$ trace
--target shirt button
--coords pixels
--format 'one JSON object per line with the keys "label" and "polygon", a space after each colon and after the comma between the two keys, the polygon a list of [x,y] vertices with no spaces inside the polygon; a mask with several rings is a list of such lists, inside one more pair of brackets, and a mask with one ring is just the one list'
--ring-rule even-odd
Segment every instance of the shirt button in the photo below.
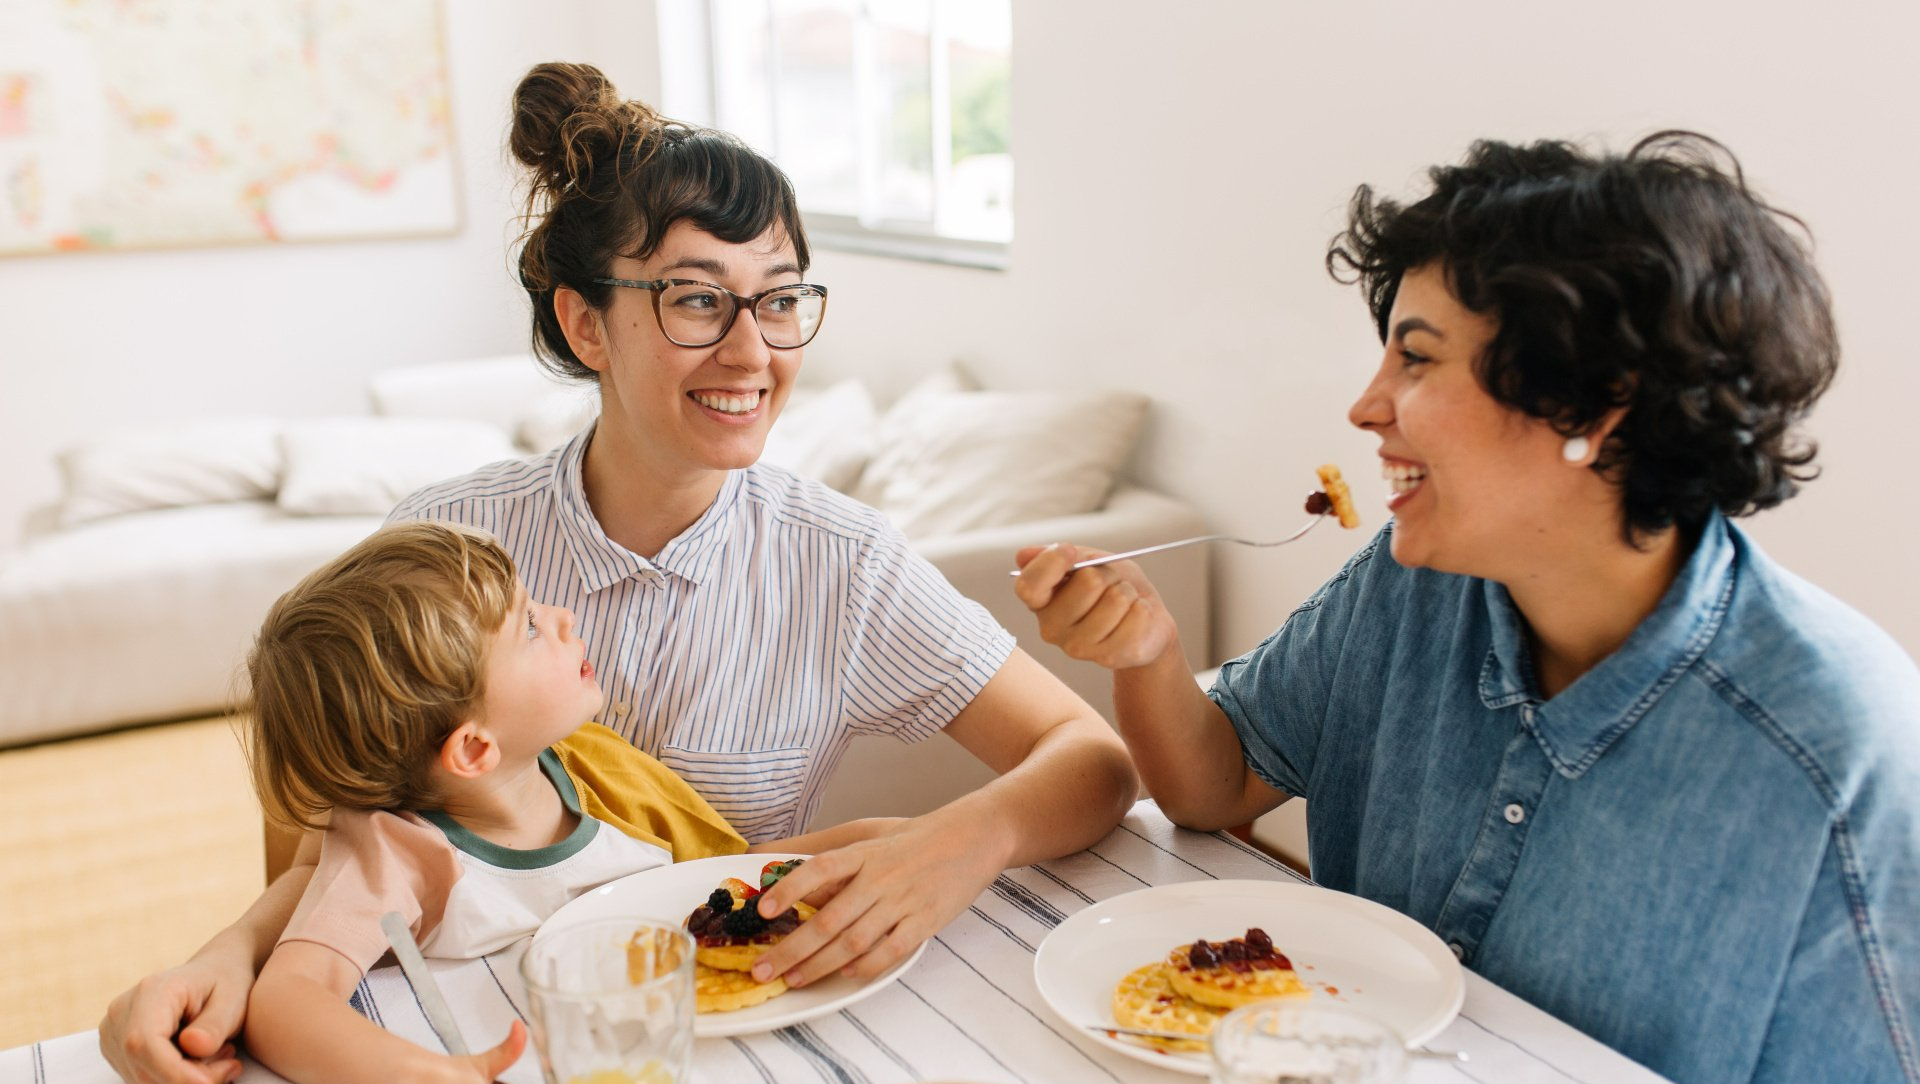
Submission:
{"label": "shirt button", "polygon": [[1504,812],[1505,819],[1511,824],[1518,825],[1525,819],[1525,809],[1518,803],[1511,803],[1505,807]]}
{"label": "shirt button", "polygon": [[1448,943],[1448,948],[1457,960],[1464,960],[1465,952],[1464,948],[1458,941]]}
{"label": "shirt button", "polygon": [[627,713],[630,709],[630,703],[623,701],[614,703],[614,709],[616,714],[623,715]]}

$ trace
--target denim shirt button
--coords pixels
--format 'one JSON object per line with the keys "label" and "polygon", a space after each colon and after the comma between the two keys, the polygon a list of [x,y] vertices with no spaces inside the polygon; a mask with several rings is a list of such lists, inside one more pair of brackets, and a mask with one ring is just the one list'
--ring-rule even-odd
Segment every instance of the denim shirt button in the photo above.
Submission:
{"label": "denim shirt button", "polygon": [[1457,960],[1464,961],[1465,950],[1461,943],[1456,941],[1448,943],[1448,948]]}
{"label": "denim shirt button", "polygon": [[1506,806],[1504,810],[1505,819],[1511,824],[1518,825],[1525,819],[1525,811],[1522,805],[1518,803],[1511,803]]}

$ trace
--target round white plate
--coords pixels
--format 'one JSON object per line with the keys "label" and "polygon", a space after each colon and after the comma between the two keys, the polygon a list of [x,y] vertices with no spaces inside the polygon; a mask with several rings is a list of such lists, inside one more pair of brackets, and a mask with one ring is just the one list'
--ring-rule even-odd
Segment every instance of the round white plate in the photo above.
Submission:
{"label": "round white plate", "polygon": [[1409,917],[1368,900],[1323,888],[1282,882],[1221,880],[1157,886],[1111,898],[1066,918],[1042,943],[1035,957],[1035,980],[1046,1004],[1074,1029],[1111,1048],[1151,1064],[1203,1076],[1209,1071],[1205,1055],[1160,1052],[1135,1042],[1084,1029],[1086,1025],[1115,1025],[1110,1005],[1114,987],[1131,969],[1163,959],[1173,947],[1202,938],[1217,941],[1243,935],[1250,926],[1264,929],[1313,992],[1314,1002],[1354,1008],[1390,1024],[1412,1047],[1431,1039],[1457,1015],[1465,996],[1462,968],[1438,937]]}
{"label": "round white plate", "polygon": [[[567,902],[536,930],[534,941],[558,928],[600,918],[647,917],[679,925],[724,879],[732,876],[757,886],[761,868],[770,861],[809,857],[804,855],[759,853],[694,860],[640,872],[611,882]],[[721,1037],[768,1031],[834,1012],[870,996],[890,983],[921,957],[924,943],[899,964],[874,978],[858,980],[836,975],[787,992],[757,1006],[724,1013],[700,1014],[695,1019],[696,1037]]]}

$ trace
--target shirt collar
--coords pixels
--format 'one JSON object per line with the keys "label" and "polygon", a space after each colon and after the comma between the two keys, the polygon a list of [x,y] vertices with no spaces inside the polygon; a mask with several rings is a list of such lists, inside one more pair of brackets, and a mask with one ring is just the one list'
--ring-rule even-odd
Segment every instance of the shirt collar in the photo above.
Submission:
{"label": "shirt collar", "polygon": [[730,527],[746,483],[746,470],[729,470],[712,504],[690,527],[668,542],[654,559],[654,564],[663,570],[679,576],[698,586],[711,574],[732,532]]}
{"label": "shirt collar", "polygon": [[1726,520],[1716,512],[1705,526],[1694,551],[1653,612],[1636,627],[1622,646],[1552,699],[1541,703],[1523,621],[1504,585],[1483,581],[1493,641],[1481,675],[1480,696],[1489,709],[1530,704],[1522,719],[1560,773],[1576,779],[1657,704],[1663,694],[1696,662],[1722,626],[1736,582],[1735,549]]}
{"label": "shirt collar", "polygon": [[710,574],[729,533],[727,526],[744,485],[744,471],[728,471],[714,503],[687,529],[670,541],[650,562],[609,538],[595,517],[584,493],[583,462],[597,423],[572,439],[561,451],[553,483],[559,529],[586,592],[593,593],[626,579],[654,572],[671,573],[698,585]]}

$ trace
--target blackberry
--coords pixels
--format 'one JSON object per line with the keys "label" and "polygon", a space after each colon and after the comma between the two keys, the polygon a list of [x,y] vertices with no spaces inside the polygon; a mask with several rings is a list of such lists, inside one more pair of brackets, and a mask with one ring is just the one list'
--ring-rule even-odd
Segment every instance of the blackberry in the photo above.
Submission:
{"label": "blackberry", "polygon": [[730,893],[724,888],[716,888],[709,896],[706,902],[706,906],[719,913],[724,914],[730,912],[733,908],[733,899]]}
{"label": "blackberry", "polygon": [[722,920],[722,929],[725,935],[733,937],[753,937],[763,932],[768,923],[759,913],[756,907],[746,906],[739,910],[728,913]]}
{"label": "blackberry", "polygon": [[1273,944],[1269,936],[1261,928],[1248,928],[1244,939],[1249,949],[1260,955],[1266,955],[1273,952]]}

